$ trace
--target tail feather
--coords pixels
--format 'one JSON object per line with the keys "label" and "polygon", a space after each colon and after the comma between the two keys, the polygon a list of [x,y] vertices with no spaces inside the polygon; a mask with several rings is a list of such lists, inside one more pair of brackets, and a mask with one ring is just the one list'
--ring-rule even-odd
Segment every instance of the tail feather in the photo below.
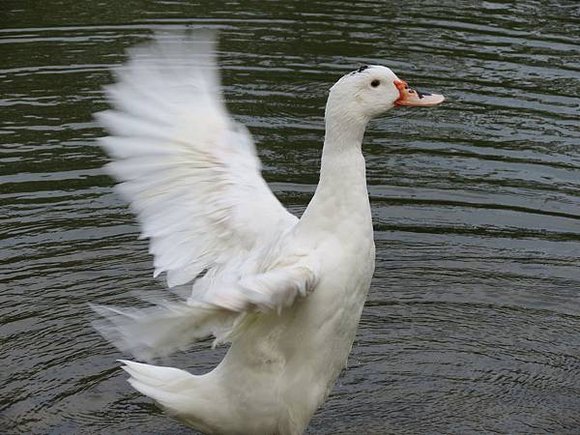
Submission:
{"label": "tail feather", "polygon": [[129,352],[139,359],[149,361],[154,358],[166,356],[176,351],[185,349],[194,341],[213,335],[217,337],[223,336],[229,330],[235,319],[234,313],[209,305],[200,303],[192,304],[181,302],[173,302],[163,301],[150,308],[138,309],[124,309],[108,306],[91,305],[92,309],[103,318],[92,323],[96,330],[120,350]]}
{"label": "tail feather", "polygon": [[153,366],[153,365],[124,360],[120,359],[119,362],[123,363],[122,369],[130,375],[134,379],[141,383],[154,387],[164,386],[165,387],[180,383],[189,380],[192,376],[191,374],[183,370],[171,367]]}
{"label": "tail feather", "polygon": [[183,370],[170,367],[156,366],[124,360],[119,360],[124,364],[123,369],[131,376],[128,380],[132,387],[141,393],[153,399],[175,417],[205,433],[231,433],[233,430],[219,430],[224,420],[231,412],[227,406],[228,397],[223,395],[223,391],[207,375],[195,376]]}
{"label": "tail feather", "polygon": [[131,376],[128,380],[132,387],[143,394],[153,399],[170,412],[178,415],[190,413],[196,401],[195,396],[201,394],[204,388],[201,381],[201,377],[193,375],[183,370],[169,367],[156,366],[124,360],[120,360],[124,365],[122,368]]}

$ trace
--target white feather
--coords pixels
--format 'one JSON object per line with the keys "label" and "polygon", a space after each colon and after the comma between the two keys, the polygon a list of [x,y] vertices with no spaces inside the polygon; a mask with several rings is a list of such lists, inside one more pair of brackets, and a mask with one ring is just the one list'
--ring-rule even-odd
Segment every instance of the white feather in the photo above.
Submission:
{"label": "white feather", "polygon": [[143,236],[151,239],[151,252],[155,257],[155,275],[166,272],[169,286],[180,285],[192,280],[205,270],[220,266],[254,248],[263,234],[274,234],[285,231],[298,220],[288,213],[271,192],[260,175],[260,165],[249,132],[230,118],[222,104],[212,38],[203,40],[160,35],[154,44],[133,50],[128,66],[118,71],[118,83],[107,88],[107,93],[115,109],[97,114],[97,118],[113,135],[102,139],[101,144],[114,160],[106,169],[122,183],[119,189],[137,214],[143,229]]}

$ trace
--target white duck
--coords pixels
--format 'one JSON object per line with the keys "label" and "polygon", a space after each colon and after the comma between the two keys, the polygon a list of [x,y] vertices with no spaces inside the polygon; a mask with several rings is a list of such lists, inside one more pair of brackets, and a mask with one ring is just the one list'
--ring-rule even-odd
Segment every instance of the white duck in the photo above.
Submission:
{"label": "white duck", "polygon": [[367,121],[398,105],[429,106],[443,102],[443,96],[422,94],[408,88],[388,67],[367,65],[342,77],[331,89],[326,108],[326,130],[318,189],[300,220],[291,214],[277,201],[260,174],[260,165],[250,133],[230,117],[222,102],[211,34],[195,34],[160,36],[151,44],[132,51],[128,65],[118,73],[118,83],[106,90],[116,110],[99,113],[98,118],[110,133],[101,143],[114,160],[108,168],[120,182],[118,189],[129,200],[143,228],[142,236],[150,239],[150,252],[154,255],[155,275],[166,272],[169,287],[188,284],[194,288],[187,302],[160,302],[154,308],[127,310],[102,306],[94,308],[106,318],[96,328],[120,348],[142,358],[151,358],[184,348],[194,340],[213,335],[218,342],[232,342],[226,357],[213,371],[198,377],[180,369],[123,361],[131,385],[192,427],[207,433],[234,434],[302,434],[317,408],[323,403],[348,358],[374,269],[375,246],[361,145]]}

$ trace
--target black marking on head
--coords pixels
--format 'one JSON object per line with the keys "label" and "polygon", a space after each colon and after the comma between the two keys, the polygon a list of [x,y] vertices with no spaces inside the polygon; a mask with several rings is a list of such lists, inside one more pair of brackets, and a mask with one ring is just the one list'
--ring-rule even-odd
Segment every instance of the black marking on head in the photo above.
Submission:
{"label": "black marking on head", "polygon": [[359,73],[364,71],[365,70],[369,68],[369,66],[367,65],[362,65],[358,68],[357,72],[359,72]]}

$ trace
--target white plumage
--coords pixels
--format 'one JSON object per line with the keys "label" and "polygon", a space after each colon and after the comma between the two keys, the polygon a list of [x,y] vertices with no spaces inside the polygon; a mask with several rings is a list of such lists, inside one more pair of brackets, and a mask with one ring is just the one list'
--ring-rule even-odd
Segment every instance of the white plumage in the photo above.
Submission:
{"label": "white plumage", "polygon": [[396,76],[387,67],[373,66],[345,75],[331,90],[326,111],[326,132],[319,187],[300,221],[288,212],[274,196],[260,174],[260,165],[250,133],[229,116],[222,101],[211,33],[157,35],[155,42],[132,51],[127,65],[118,71],[117,83],[106,90],[114,109],[96,115],[110,134],[100,142],[113,159],[107,168],[120,183],[117,190],[129,201],[141,224],[143,237],[149,238],[156,275],[166,272],[168,286],[191,285],[191,296],[184,302],[159,301],[153,308],[136,309],[96,306],[95,310],[103,316],[96,328],[121,349],[146,360],[185,348],[194,340],[213,335],[217,341],[230,341],[232,345],[222,363],[207,375],[194,376],[182,370],[127,361],[123,361],[133,387],[151,397],[184,422],[207,433],[246,434],[299,434],[304,430],[316,409],[324,400],[345,363],[353,341],[374,268],[374,242],[361,145],[366,122],[404,100],[405,95]]}

